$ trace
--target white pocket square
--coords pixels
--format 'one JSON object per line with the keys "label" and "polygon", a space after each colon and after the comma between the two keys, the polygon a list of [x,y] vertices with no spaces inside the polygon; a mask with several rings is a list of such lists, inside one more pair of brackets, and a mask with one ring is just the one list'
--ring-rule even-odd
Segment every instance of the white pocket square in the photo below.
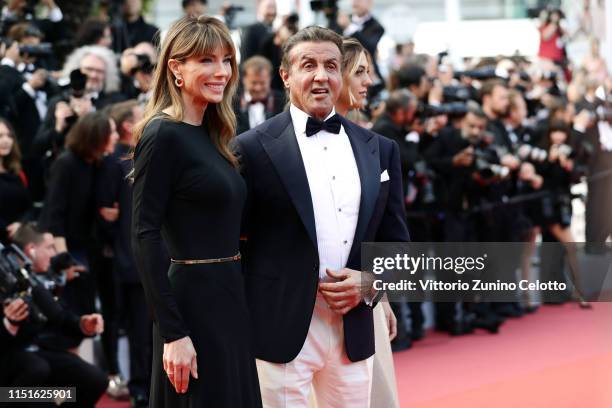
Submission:
{"label": "white pocket square", "polygon": [[384,170],[381,174],[380,181],[381,183],[389,180],[389,175],[387,170]]}

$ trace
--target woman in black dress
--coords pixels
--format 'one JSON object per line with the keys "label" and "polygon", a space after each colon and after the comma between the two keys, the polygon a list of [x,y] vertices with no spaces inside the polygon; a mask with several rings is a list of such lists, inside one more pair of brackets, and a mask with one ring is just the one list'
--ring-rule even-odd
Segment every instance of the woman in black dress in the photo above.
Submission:
{"label": "woman in black dress", "polygon": [[12,235],[18,228],[20,223],[32,209],[32,201],[27,186],[27,181],[24,173],[21,167],[21,155],[14,131],[10,123],[5,119],[0,116],[0,242],[7,242],[9,235]]}
{"label": "woman in black dress", "polygon": [[247,189],[236,168],[236,161],[227,144],[234,135],[235,117],[231,104],[238,78],[234,47],[227,28],[214,17],[183,17],[170,28],[164,42],[154,77],[153,95],[146,109],[144,119],[135,130],[133,217],[133,243],[137,267],[141,275],[146,297],[154,317],[153,366],[150,407],[261,407],[255,362],[251,350],[248,314],[239,259],[240,220]]}
{"label": "woman in black dress", "polygon": [[[85,269],[89,269],[89,262],[94,242],[92,235],[95,217],[94,192],[94,182],[99,163],[105,154],[113,151],[118,138],[114,122],[105,112],[93,112],[85,115],[76,122],[67,135],[65,149],[54,162],[50,170],[50,178],[42,210],[39,219],[39,226],[44,230],[52,233],[55,238],[55,246],[58,253],[69,251],[72,255]],[[68,283],[62,296],[74,312],[82,314],[95,312],[95,280],[91,273],[83,273],[74,280],[72,275],[68,276]],[[78,346],[80,339],[76,343],[69,346]]]}
{"label": "woman in black dress", "polygon": [[548,152],[547,159],[539,164],[538,172],[542,175],[544,182],[542,188],[550,193],[542,199],[541,220],[543,225],[557,240],[563,244],[567,254],[569,269],[572,275],[576,291],[576,296],[580,307],[586,309],[591,308],[591,304],[584,299],[584,290],[582,286],[576,252],[575,239],[570,228],[572,214],[571,189],[574,177],[574,161],[571,157],[571,151],[570,129],[563,121],[553,121],[548,129],[546,137],[543,143]]}

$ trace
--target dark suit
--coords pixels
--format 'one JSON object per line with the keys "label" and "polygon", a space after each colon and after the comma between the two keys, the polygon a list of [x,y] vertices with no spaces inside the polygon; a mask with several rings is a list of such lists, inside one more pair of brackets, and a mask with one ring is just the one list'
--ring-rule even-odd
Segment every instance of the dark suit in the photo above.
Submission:
{"label": "dark suit", "polygon": [[[271,90],[264,104],[265,120],[269,119],[283,110],[285,103],[285,98],[282,93],[274,90]],[[236,133],[240,134],[249,130],[250,128],[249,104],[243,97],[235,103],[235,108],[237,123]]]}
{"label": "dark suit", "polygon": [[[244,229],[247,239],[243,253],[243,265],[246,282],[246,293],[252,319],[256,358],[275,363],[288,363],[298,355],[305,341],[311,320],[319,281],[319,262],[313,205],[305,169],[289,111],[285,111],[237,138],[237,151],[248,190],[247,203],[245,209]],[[361,243],[372,241],[404,242],[410,240],[405,220],[399,153],[397,144],[342,118],[342,124],[350,140],[358,170],[361,186],[361,198],[358,219],[353,244],[345,267],[361,271]],[[369,358],[374,352],[374,333],[371,307],[361,303],[344,316],[344,337],[347,356],[353,362]],[[381,183],[381,172],[388,170],[390,181]]]}
{"label": "dark suit", "polygon": [[261,22],[256,22],[244,28],[241,41],[241,63],[242,63],[254,55],[258,55],[261,45],[268,37],[272,32],[272,26]]}

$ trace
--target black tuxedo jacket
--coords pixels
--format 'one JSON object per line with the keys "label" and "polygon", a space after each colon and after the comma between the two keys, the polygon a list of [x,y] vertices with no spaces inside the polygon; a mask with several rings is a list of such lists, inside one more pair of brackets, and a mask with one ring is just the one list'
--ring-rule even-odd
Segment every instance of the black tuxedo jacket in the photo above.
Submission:
{"label": "black tuxedo jacket", "polygon": [[[243,97],[235,99],[234,108],[236,114],[237,126],[236,133],[240,134],[249,130],[250,129],[249,106]],[[285,103],[285,98],[282,93],[274,90],[271,90],[266,100],[265,107],[265,116],[267,120],[283,111]],[[239,94],[244,95],[243,90]]]}
{"label": "black tuxedo jacket", "polygon": [[[289,110],[238,136],[236,149],[248,191],[243,223],[246,242],[243,248],[243,263],[247,299],[252,319],[255,353],[257,358],[276,363],[288,363],[298,355],[306,339],[314,307],[319,279],[319,263],[313,205],[304,165],[295,134]],[[353,244],[346,267],[361,271],[361,242],[404,242],[410,240],[405,220],[399,152],[397,144],[342,118],[342,123],[351,143],[361,182],[361,198],[358,221]],[[350,361],[365,360],[374,353],[374,333],[371,307],[361,303],[344,316],[345,348]],[[381,183],[381,173],[387,169],[390,180]]]}

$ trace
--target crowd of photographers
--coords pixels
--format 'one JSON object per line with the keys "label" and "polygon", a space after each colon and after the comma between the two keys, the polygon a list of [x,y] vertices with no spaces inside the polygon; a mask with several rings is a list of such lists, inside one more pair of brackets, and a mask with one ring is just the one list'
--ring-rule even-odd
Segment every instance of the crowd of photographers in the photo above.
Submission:
{"label": "crowd of photographers", "polygon": [[[142,1],[104,2],[97,16],[83,19],[73,31],[54,0],[11,0],[3,7],[0,28],[0,209],[0,298],[3,302],[3,319],[0,330],[0,385],[40,385],[75,386],[79,389],[78,406],[92,406],[105,391],[117,398],[131,396],[133,406],[146,406],[149,365],[150,324],[141,286],[131,257],[130,234],[131,191],[126,179],[131,164],[123,159],[132,147],[131,128],[140,120],[151,91],[152,72],[157,58],[154,42],[157,29],[142,18]],[[539,234],[543,241],[574,242],[570,227],[574,184],[587,180],[586,241],[604,242],[612,232],[612,217],[604,215],[612,202],[612,81],[599,54],[597,40],[583,66],[571,66],[566,59],[541,58],[531,61],[520,57],[465,60],[460,71],[445,56],[415,55],[412,44],[398,44],[394,59],[384,62],[375,52],[385,29],[370,13],[372,2],[355,0],[351,17],[324,8],[332,29],[362,41],[375,60],[367,110],[349,114],[354,121],[396,141],[400,147],[407,216],[413,241],[428,242],[534,242]],[[243,28],[240,44],[242,85],[235,101],[239,132],[251,129],[285,108],[286,100],[278,72],[282,45],[298,28],[297,14],[277,19],[275,1],[259,1],[256,23]],[[435,329],[459,336],[481,328],[495,334],[505,319],[536,310],[533,298],[510,303],[435,303]],[[393,342],[393,350],[403,350],[425,335],[422,303],[392,303],[398,319],[398,336]],[[84,337],[101,335],[103,370],[85,362],[74,353]],[[119,376],[118,337],[127,333],[130,346],[130,384]],[[205,0],[184,0],[185,13],[199,14],[207,12]],[[218,17],[230,25],[238,8],[225,6]],[[530,259],[518,266],[529,275]],[[543,29],[543,39],[549,41],[552,30]],[[577,294],[581,307],[591,306]]]}

